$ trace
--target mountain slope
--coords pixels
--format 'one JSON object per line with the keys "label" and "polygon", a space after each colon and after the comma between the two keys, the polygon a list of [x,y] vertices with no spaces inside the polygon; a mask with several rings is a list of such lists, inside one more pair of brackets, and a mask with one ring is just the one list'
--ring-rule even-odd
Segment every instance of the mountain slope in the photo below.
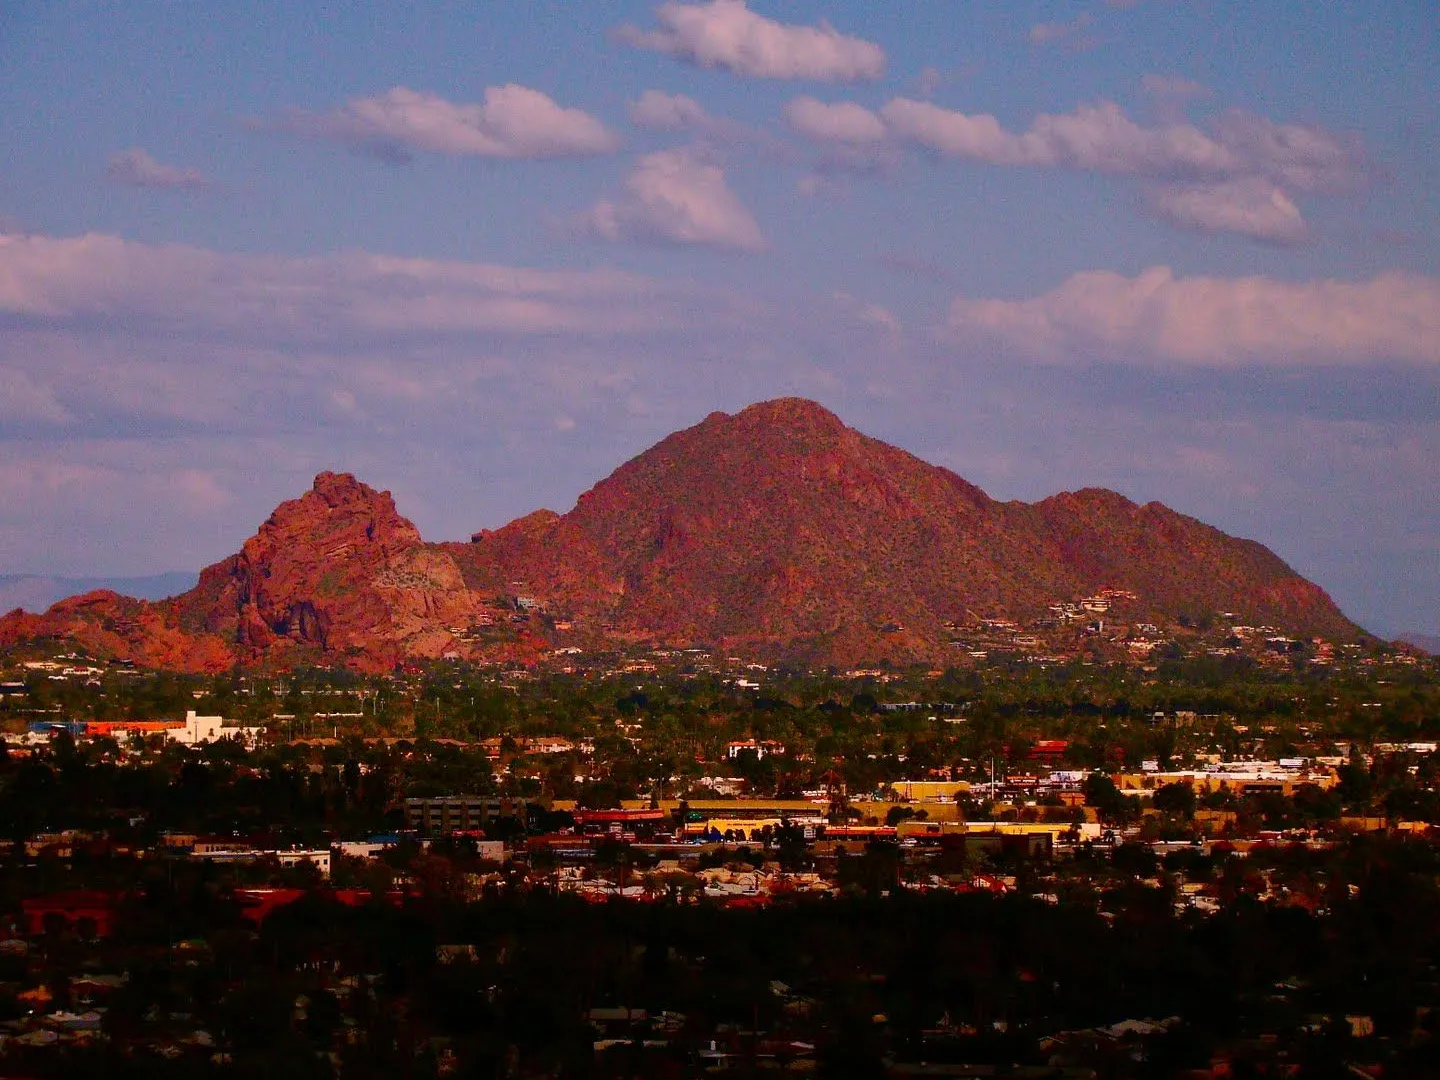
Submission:
{"label": "mountain slope", "polygon": [[423,542],[414,524],[399,515],[390,494],[369,488],[351,476],[326,472],[318,475],[310,492],[279,506],[237,555],[203,570],[195,590],[176,599],[172,607],[182,625],[230,640],[242,655],[257,659],[277,649],[321,657],[375,655],[376,660],[393,660],[448,640],[442,626],[465,615],[469,605],[458,568],[446,553]]}
{"label": "mountain slope", "polygon": [[65,637],[146,663],[208,667],[239,663],[345,662],[380,670],[406,658],[532,659],[558,644],[602,645],[641,640],[682,644],[705,643],[824,662],[935,659],[946,656],[947,625],[1001,617],[1033,623],[1051,608],[1107,588],[1127,592],[1126,618],[1162,623],[1202,620],[1219,611],[1298,635],[1353,639],[1362,635],[1321,591],[1256,542],[1235,539],[1156,503],[1140,506],[1112,492],[1090,489],[1030,503],[999,503],[957,475],[855,431],[814,402],[781,398],[730,415],[718,413],[661,441],[586,492],[567,515],[541,510],[463,544],[426,544],[389,497],[346,475],[321,473],[310,492],[279,507],[239,553],[205,570],[192,591],[156,605],[105,595],[61,603],[42,617],[14,613],[0,621],[0,642]]}
{"label": "mountain slope", "polygon": [[1440,656],[1440,635],[1415,632],[1406,632],[1394,638],[1397,643],[1405,644],[1433,655]]}
{"label": "mountain slope", "polygon": [[536,565],[572,562],[572,552],[604,571],[581,580],[602,589],[559,589],[550,599],[580,610],[603,611],[612,623],[652,637],[758,645],[814,643],[819,654],[919,656],[932,653],[946,623],[981,616],[1040,617],[1049,605],[1110,587],[1138,593],[1135,613],[1162,619],[1227,610],[1298,633],[1353,637],[1357,632],[1321,590],[1300,578],[1262,545],[1233,538],[1157,504],[1141,507],[1113,493],[1094,490],[1056,496],[1035,505],[997,502],[955,474],[851,429],[812,401],[784,399],[753,406],[732,417],[719,412],[657,444],[584,494],[569,514],[524,523],[526,543],[515,549],[509,528],[481,537],[469,559],[495,581],[510,573],[550,581],[554,572],[535,574]]}
{"label": "mountain slope", "polygon": [[0,574],[0,612],[22,607],[31,610],[44,610],[63,598],[94,591],[112,591],[137,598],[156,600],[178,595],[193,586],[197,576],[192,572],[173,572],[161,574],[131,577],[79,578],[31,574]]}

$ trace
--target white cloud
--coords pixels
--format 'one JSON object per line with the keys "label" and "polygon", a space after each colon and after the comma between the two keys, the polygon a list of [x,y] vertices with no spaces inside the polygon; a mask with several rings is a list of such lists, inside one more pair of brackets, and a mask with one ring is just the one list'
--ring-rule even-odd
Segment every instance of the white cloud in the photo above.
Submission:
{"label": "white cloud", "polygon": [[629,106],[628,113],[631,122],[637,126],[653,130],[674,131],[705,127],[711,122],[711,118],[700,104],[688,96],[650,89],[643,92],[639,99]]}
{"label": "white cloud", "polygon": [[1093,22],[1092,16],[1088,13],[1081,13],[1076,19],[1066,22],[1044,22],[1033,25],[1030,30],[1028,36],[1030,43],[1035,45],[1058,44],[1065,44],[1075,48],[1083,48],[1094,43],[1088,32]]}
{"label": "white cloud", "polygon": [[135,187],[190,191],[203,190],[209,186],[209,182],[201,172],[192,168],[183,168],[164,164],[156,160],[143,149],[132,148],[112,155],[107,162],[106,175],[112,182]]}
{"label": "white cloud", "polygon": [[1267,118],[1232,109],[1220,115],[1214,123],[1216,139],[1257,173],[1298,190],[1344,192],[1362,186],[1368,175],[1361,146],[1353,136],[1340,135],[1307,125],[1277,123]]}
{"label": "white cloud", "polygon": [[114,323],[129,328],[145,323],[168,332],[225,332],[246,336],[308,340],[350,334],[567,333],[603,335],[652,332],[683,325],[690,315],[679,310],[692,289],[617,271],[542,271],[491,264],[398,257],[357,252],[303,258],[228,254],[178,245],[149,245],[91,233],[82,237],[0,236],[0,311],[41,324]]}
{"label": "white cloud", "polygon": [[323,113],[294,110],[263,126],[309,138],[330,140],[401,156],[412,149],[448,155],[527,159],[587,156],[610,153],[618,147],[618,140],[600,121],[582,110],[562,107],[544,93],[522,86],[511,84],[486,89],[483,103],[454,103],[437,96],[398,86],[376,96],[354,98],[338,109]]}
{"label": "white cloud", "polygon": [[1115,103],[1082,104],[1073,113],[1038,115],[1025,132],[1009,132],[990,114],[966,114],[916,99],[894,98],[880,112],[895,137],[951,157],[998,165],[1056,167],[1160,179],[1259,176],[1303,190],[1341,190],[1361,184],[1367,174],[1362,151],[1354,139],[1305,125],[1283,124],[1232,109],[1215,120],[1209,133],[1189,123],[1169,123],[1148,127],[1135,123]]}
{"label": "white cloud", "polygon": [[1115,174],[1166,175],[1226,175],[1239,170],[1243,164],[1231,151],[1189,124],[1147,129],[1131,121],[1117,105],[1108,102],[1079,106],[1073,114],[1039,115],[1024,133],[1009,133],[991,114],[967,114],[921,101],[896,97],[883,108],[882,115],[896,136],[944,155],[998,165],[1064,167]]}
{"label": "white cloud", "polygon": [[708,3],[691,4],[668,1],[654,9],[660,28],[648,31],[626,25],[617,32],[619,39],[634,46],[660,52],[706,68],[721,68],[739,75],[763,78],[849,82],[878,79],[884,74],[886,57],[880,46],[856,37],[844,35],[827,25],[809,26],[780,23],[750,11],[743,0],[712,0]]}
{"label": "white cloud", "polygon": [[799,195],[805,198],[813,198],[826,191],[831,185],[830,177],[817,173],[808,173],[799,177],[796,182],[796,190]]}
{"label": "white cloud", "polygon": [[1323,281],[1292,283],[1264,277],[1226,278],[1201,277],[1176,278],[1168,267],[1154,267],[1131,279],[1109,271],[1078,272],[1049,294],[1024,301],[957,298],[950,309],[949,330],[960,341],[993,340],[1046,359],[1078,357],[1126,362],[1154,361],[1201,365],[1386,362],[1440,364],[1440,279],[1391,272],[1364,282]]}
{"label": "white cloud", "polygon": [[[841,304],[827,296],[701,284],[677,275],[646,276],[601,269],[569,272],[354,252],[323,256],[243,255],[102,236],[57,237],[6,237],[0,249],[0,493],[0,545],[14,570],[132,573],[198,567],[234,550],[279,500],[304,490],[320,468],[345,469],[390,490],[429,537],[460,537],[544,505],[564,509],[599,477],[648,443],[719,408],[730,410],[776,394],[812,392],[822,376],[837,407],[873,371],[878,341],[890,341],[855,310],[868,296]],[[206,498],[204,477],[208,473],[234,499],[217,512],[193,509],[177,490]],[[573,419],[584,440],[556,435],[555,417]]]}
{"label": "white cloud", "polygon": [[1174,185],[1157,188],[1149,194],[1149,202],[1158,215],[1176,225],[1196,231],[1210,233],[1224,232],[1246,236],[1263,242],[1279,244],[1298,244],[1308,239],[1308,231],[1298,207],[1279,187],[1257,176],[1207,184]]}
{"label": "white cloud", "polygon": [[825,103],[807,95],[791,100],[784,108],[784,117],[788,126],[797,133],[817,141],[846,143],[854,145],[878,142],[886,137],[885,123],[873,112],[853,102]]}
{"label": "white cloud", "polygon": [[[1152,126],[1135,122],[1115,103],[1083,104],[1070,114],[1039,114],[1024,131],[1008,131],[993,115],[964,113],[920,100],[896,96],[876,113],[853,103],[823,104],[811,98],[796,99],[785,109],[790,127],[811,139],[853,152],[861,144],[920,147],[950,158],[998,166],[1072,169],[1157,182],[1147,199],[1161,218],[1182,227],[1207,232],[1227,232],[1270,243],[1296,243],[1307,237],[1306,227],[1293,195],[1299,192],[1347,192],[1364,186],[1370,171],[1358,139],[1312,126],[1280,123],[1236,110],[1225,111],[1202,128],[1175,118]],[[1199,85],[1153,76],[1146,83],[1155,93],[1200,93]],[[873,161],[840,158],[838,163],[873,168]]]}
{"label": "white cloud", "polygon": [[688,96],[650,89],[628,106],[628,117],[635,126],[655,131],[689,132],[711,144],[745,146],[772,158],[784,158],[787,148],[781,140],[769,133],[725,117],[712,115],[698,102]]}
{"label": "white cloud", "polygon": [[16,367],[0,366],[0,422],[62,424],[70,422],[74,419],[57,398],[52,387]]}
{"label": "white cloud", "polygon": [[861,320],[865,323],[888,334],[898,335],[903,332],[903,328],[897,317],[890,311],[882,305],[870,303],[861,305],[858,313]]}
{"label": "white cloud", "polygon": [[588,232],[607,240],[633,240],[702,245],[751,252],[763,250],[767,244],[756,220],[728,187],[722,167],[704,160],[694,150],[678,149],[643,155],[626,181],[624,192],[615,198],[600,200],[586,215],[583,223]]}
{"label": "white cloud", "polygon": [[927,65],[923,67],[915,79],[913,85],[921,98],[930,98],[946,82],[947,76],[935,67]]}

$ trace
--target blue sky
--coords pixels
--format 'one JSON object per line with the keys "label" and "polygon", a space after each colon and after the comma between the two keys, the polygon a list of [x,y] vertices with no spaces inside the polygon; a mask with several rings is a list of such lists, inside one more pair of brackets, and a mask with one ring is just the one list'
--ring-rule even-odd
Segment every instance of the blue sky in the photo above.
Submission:
{"label": "blue sky", "polygon": [[234,550],[267,512],[324,468],[345,469],[390,490],[429,539],[454,539],[543,505],[562,510],[617,463],[708,413],[787,393],[816,397],[853,425],[955,470],[998,497],[1032,499],[1074,486],[1105,485],[1265,542],[1374,631],[1440,630],[1440,98],[1440,22],[1431,3],[1264,4],[1149,0],[997,4],[931,0],[889,4],[709,0],[671,3],[436,5],[417,14],[395,5],[6,4],[0,22],[0,573],[133,574],[197,568]]}

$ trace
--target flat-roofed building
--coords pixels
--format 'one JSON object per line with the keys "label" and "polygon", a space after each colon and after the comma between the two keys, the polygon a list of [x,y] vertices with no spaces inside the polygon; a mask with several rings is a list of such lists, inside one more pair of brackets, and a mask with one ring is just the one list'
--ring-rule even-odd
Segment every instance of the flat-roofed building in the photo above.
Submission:
{"label": "flat-roofed building", "polygon": [[482,829],[489,822],[508,817],[518,819],[523,825],[528,819],[529,804],[525,800],[492,796],[480,796],[454,795],[425,798],[410,798],[405,800],[405,818],[407,827],[425,835],[440,835]]}

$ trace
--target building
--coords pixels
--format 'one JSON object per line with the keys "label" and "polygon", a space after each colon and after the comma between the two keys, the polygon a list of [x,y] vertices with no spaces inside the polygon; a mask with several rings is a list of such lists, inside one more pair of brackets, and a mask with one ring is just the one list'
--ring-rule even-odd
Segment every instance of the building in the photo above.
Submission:
{"label": "building", "polygon": [[487,823],[504,818],[514,818],[523,825],[527,822],[531,805],[524,800],[494,796],[460,796],[423,797],[405,799],[405,818],[407,827],[427,836],[482,830]]}
{"label": "building", "polygon": [[1338,774],[1330,768],[1311,769],[1282,767],[1278,762],[1222,762],[1199,770],[1148,771],[1137,774],[1118,774],[1111,778],[1123,794],[1134,796],[1148,794],[1165,785],[1173,783],[1185,783],[1201,794],[1216,791],[1229,791],[1238,796],[1250,794],[1275,793],[1290,798],[1299,787],[1311,786],[1327,790],[1338,784]]}
{"label": "building", "polygon": [[898,801],[909,802],[954,801],[969,794],[971,784],[967,781],[913,780],[893,780],[883,785],[882,789],[887,788],[892,791]]}
{"label": "building", "polygon": [[27,936],[72,931],[85,938],[107,937],[111,934],[123,894],[95,891],[70,891],[22,900],[22,919]]}
{"label": "building", "polygon": [[639,809],[600,809],[596,810],[576,809],[573,813],[577,830],[583,834],[603,834],[626,840],[653,838],[657,832],[666,831],[674,819],[671,813],[664,810],[643,808]]}
{"label": "building", "polygon": [[225,738],[237,738],[250,748],[257,745],[265,729],[258,727],[245,727],[227,722],[222,716],[200,716],[193,711],[188,711],[184,720],[46,721],[39,721],[29,724],[31,734],[49,737],[65,731],[75,738],[115,738],[161,736],[187,746],[195,746]]}
{"label": "building", "polygon": [[235,738],[249,746],[257,744],[263,732],[263,728],[231,725],[221,716],[200,716],[192,710],[187,712],[183,725],[167,729],[164,733],[167,738],[188,746],[195,746],[225,738]]}

